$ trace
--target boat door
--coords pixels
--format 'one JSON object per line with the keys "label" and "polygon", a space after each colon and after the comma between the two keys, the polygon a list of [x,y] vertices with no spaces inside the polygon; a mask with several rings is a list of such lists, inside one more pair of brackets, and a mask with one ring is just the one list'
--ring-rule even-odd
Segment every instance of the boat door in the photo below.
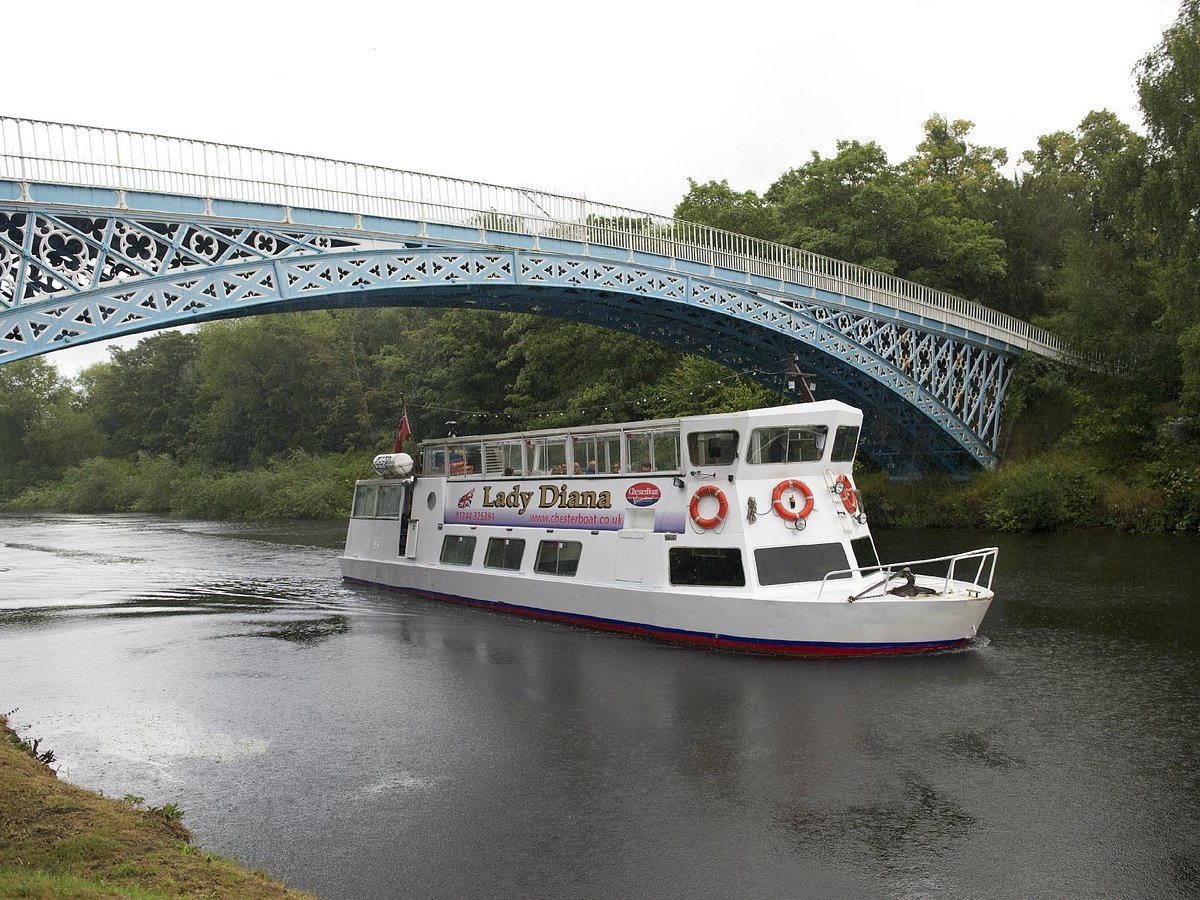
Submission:
{"label": "boat door", "polygon": [[[409,547],[409,542],[412,541],[415,549],[416,523],[411,521],[412,503],[412,485],[403,485],[400,510],[398,556],[412,556],[407,551]],[[410,536],[410,527],[412,532]]]}
{"label": "boat door", "polygon": [[614,562],[614,580],[623,583],[641,583],[647,566],[649,542],[646,537],[652,532],[631,529],[617,532],[617,544]]}

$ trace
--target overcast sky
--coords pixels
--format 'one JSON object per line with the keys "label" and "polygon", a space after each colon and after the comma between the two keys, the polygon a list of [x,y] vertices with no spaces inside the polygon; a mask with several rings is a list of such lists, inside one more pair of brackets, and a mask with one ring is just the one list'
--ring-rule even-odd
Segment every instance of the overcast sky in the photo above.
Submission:
{"label": "overcast sky", "polygon": [[[7,4],[2,16],[7,115],[235,143],[569,194],[650,212],[671,213],[689,182],[727,179],[735,189],[763,191],[783,172],[808,160],[813,151],[832,156],[840,139],[875,140],[895,163],[912,154],[931,113],[974,121],[974,142],[1008,149],[1012,166],[1041,134],[1074,128],[1089,111],[1106,108],[1141,131],[1132,70],[1178,13],[1178,0],[1019,0],[990,4],[961,0],[843,0],[839,3],[761,2],[688,3],[612,0],[606,4],[461,2],[234,3],[220,0],[192,4],[58,0],[51,9],[40,3]],[[48,356],[67,372],[107,355],[94,345]]]}

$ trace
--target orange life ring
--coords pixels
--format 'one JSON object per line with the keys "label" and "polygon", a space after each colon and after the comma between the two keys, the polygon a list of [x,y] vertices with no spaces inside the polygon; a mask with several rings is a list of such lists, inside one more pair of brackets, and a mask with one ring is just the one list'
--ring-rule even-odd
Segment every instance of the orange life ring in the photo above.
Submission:
{"label": "orange life ring", "polygon": [[[792,522],[807,518],[814,508],[814,500],[812,492],[804,482],[798,479],[788,479],[777,484],[772,495],[772,505],[775,511],[779,516],[787,521]],[[794,508],[794,502],[790,505],[785,505],[783,501],[783,494],[789,490],[795,490],[802,494],[805,499],[804,505],[798,510]]]}
{"label": "orange life ring", "polygon": [[856,513],[859,505],[857,495],[853,485],[851,481],[847,475],[843,474],[837,480],[836,484],[841,486],[839,493],[846,512],[852,515]]}
{"label": "orange life ring", "polygon": [[[710,529],[722,524],[728,512],[728,502],[726,496],[722,490],[714,484],[704,484],[699,487],[690,501],[689,510],[693,522],[701,529]],[[714,517],[702,517],[699,512],[699,503],[704,496],[714,496],[718,502],[718,508]]]}

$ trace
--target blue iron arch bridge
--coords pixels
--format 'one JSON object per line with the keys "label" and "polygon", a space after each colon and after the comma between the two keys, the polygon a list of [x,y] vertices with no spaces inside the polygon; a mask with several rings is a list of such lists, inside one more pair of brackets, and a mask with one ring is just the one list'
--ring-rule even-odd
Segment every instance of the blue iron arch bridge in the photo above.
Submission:
{"label": "blue iron arch bridge", "polygon": [[713,359],[738,371],[771,369],[791,354],[818,380],[819,392],[864,408],[863,452],[895,473],[995,465],[1002,405],[1016,356],[1029,352],[1051,357],[1064,355],[1058,340],[1041,329],[961,298],[839,260],[674,219],[570,197],[284,153],[99,128],[0,117],[0,364],[93,341],[221,318],[317,308],[394,305],[471,308],[527,312],[621,329]]}

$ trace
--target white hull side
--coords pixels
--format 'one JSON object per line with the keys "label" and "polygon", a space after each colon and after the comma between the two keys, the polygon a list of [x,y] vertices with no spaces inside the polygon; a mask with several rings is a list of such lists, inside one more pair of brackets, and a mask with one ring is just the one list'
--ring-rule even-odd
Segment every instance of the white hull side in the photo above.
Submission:
{"label": "white hull side", "polygon": [[901,650],[962,643],[974,637],[990,603],[990,594],[969,598],[963,593],[946,596],[905,598],[888,595],[847,602],[847,584],[826,591],[826,598],[817,600],[814,587],[795,586],[789,597],[759,598],[713,588],[703,593],[609,584],[569,583],[556,579],[344,557],[340,560],[345,579],[447,600],[476,603],[496,609],[678,639],[721,644],[796,645],[794,652],[804,652],[807,644],[817,653],[822,648]]}

